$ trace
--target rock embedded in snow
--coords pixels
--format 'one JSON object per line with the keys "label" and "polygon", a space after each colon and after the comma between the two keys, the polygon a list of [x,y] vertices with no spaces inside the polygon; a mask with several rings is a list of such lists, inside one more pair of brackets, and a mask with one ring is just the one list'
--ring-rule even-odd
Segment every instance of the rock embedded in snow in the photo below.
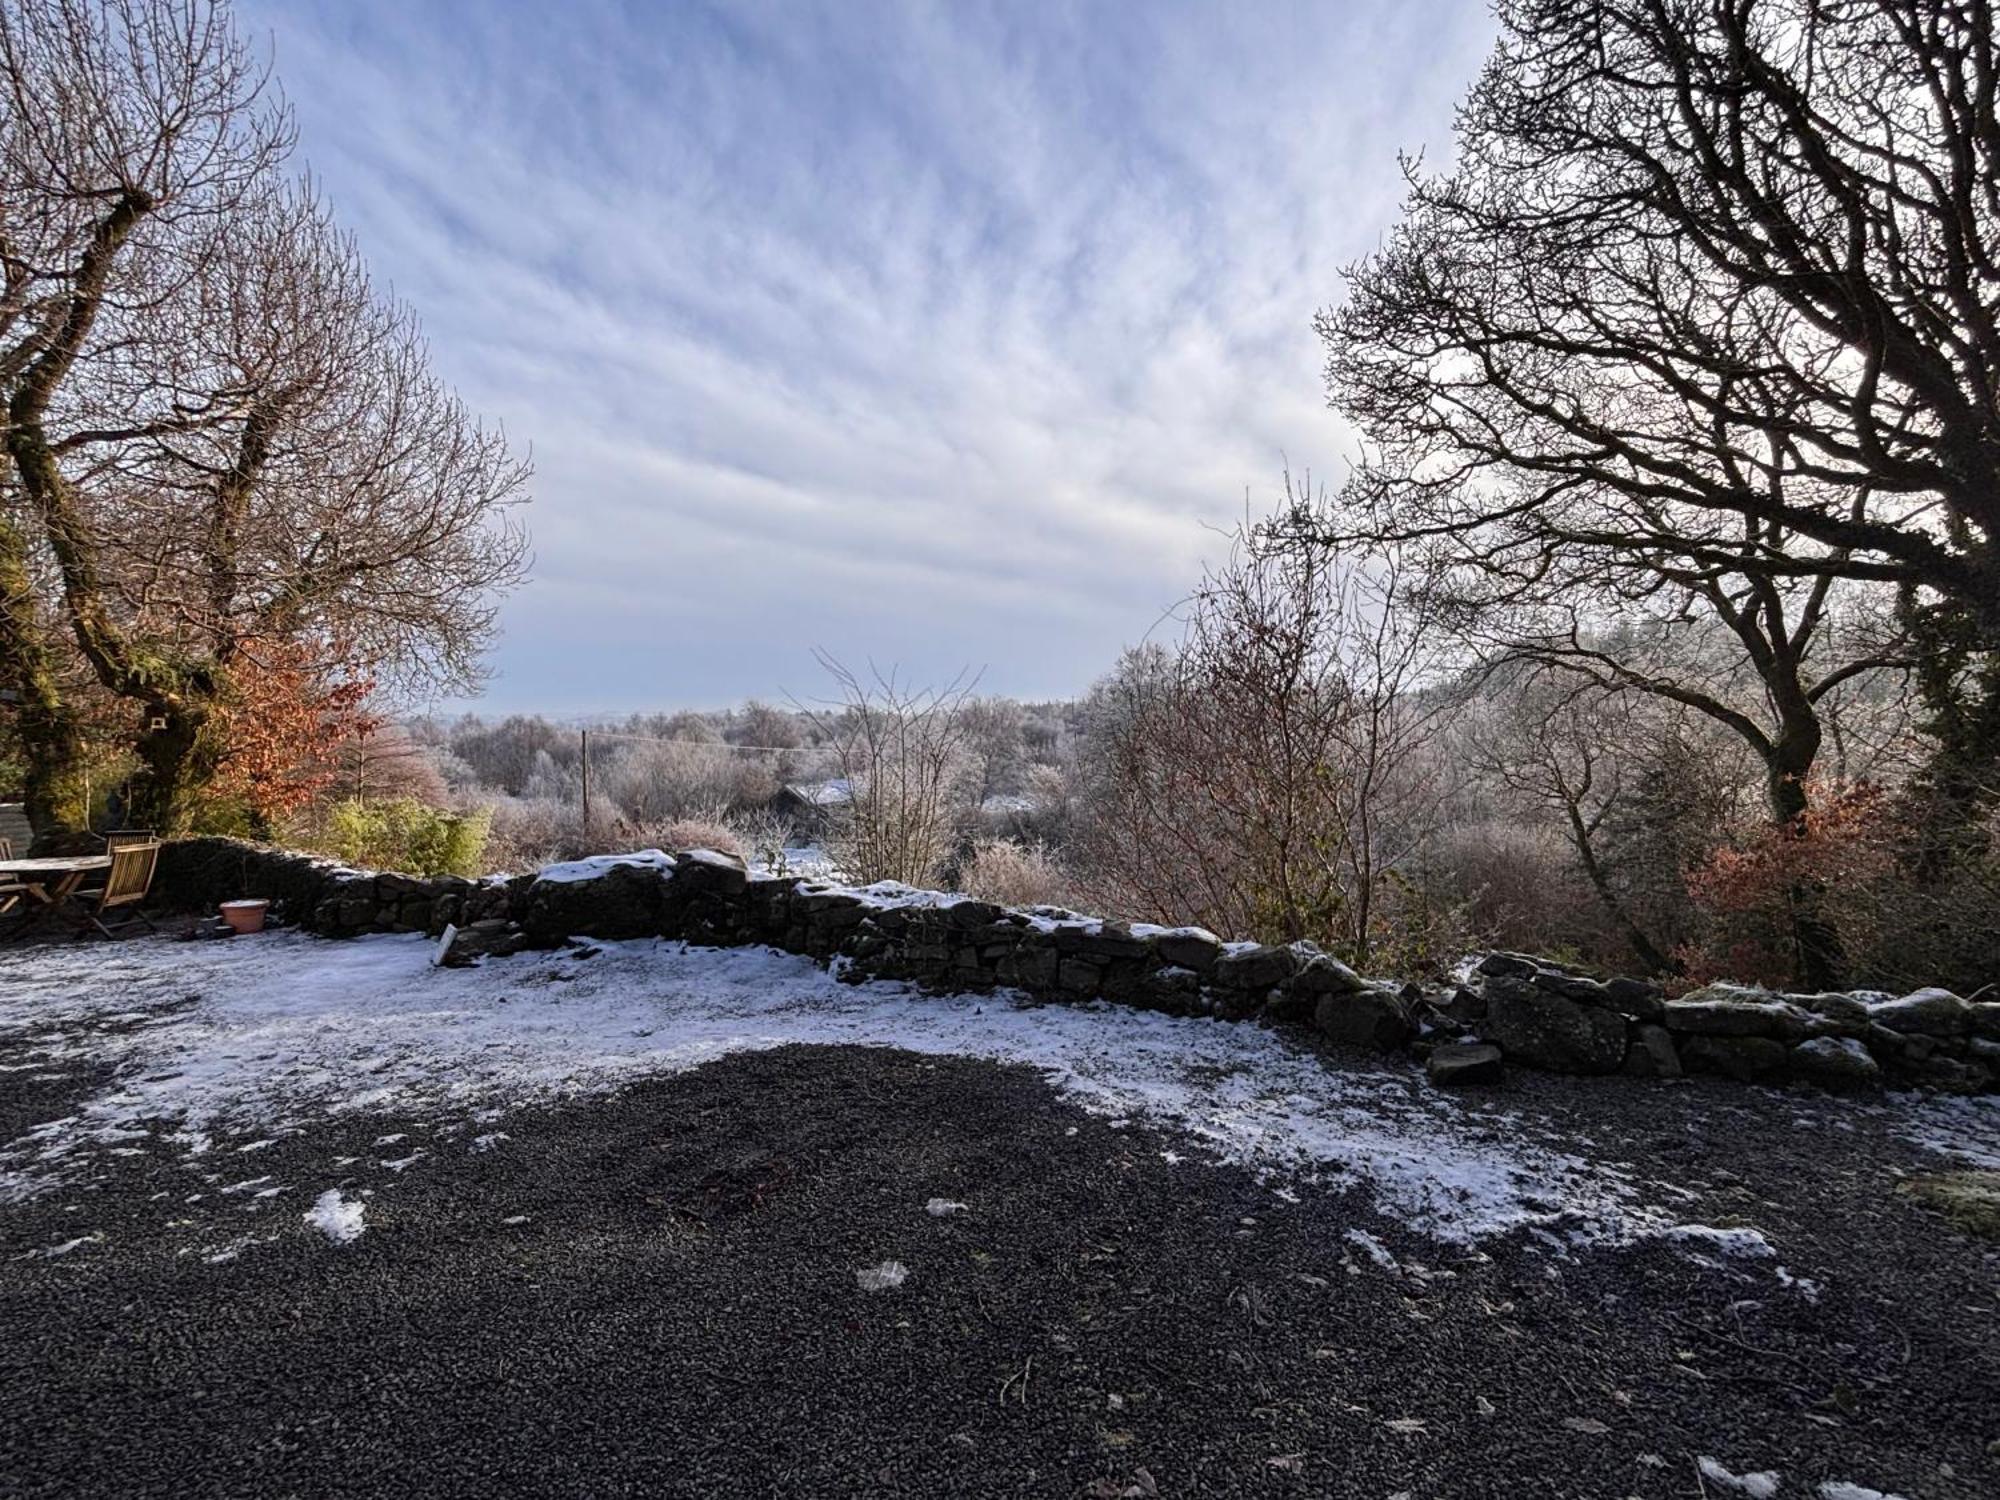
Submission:
{"label": "rock embedded in snow", "polygon": [[1360,1229],[1349,1229],[1345,1234],[1346,1240],[1360,1248],[1378,1267],[1391,1272],[1400,1272],[1401,1268],[1396,1258],[1376,1237]]}
{"label": "rock embedded in snow", "polygon": [[473,922],[463,927],[447,923],[440,938],[434,961],[440,968],[469,967],[483,957],[509,957],[527,946],[527,935],[511,921],[503,918],[490,918]]}
{"label": "rock embedded in snow", "polygon": [[1760,1231],[1746,1227],[1718,1227],[1700,1224],[1687,1223],[1673,1226],[1660,1232],[1659,1237],[1668,1241],[1710,1248],[1725,1256],[1748,1259],[1775,1259],[1776,1251]]}

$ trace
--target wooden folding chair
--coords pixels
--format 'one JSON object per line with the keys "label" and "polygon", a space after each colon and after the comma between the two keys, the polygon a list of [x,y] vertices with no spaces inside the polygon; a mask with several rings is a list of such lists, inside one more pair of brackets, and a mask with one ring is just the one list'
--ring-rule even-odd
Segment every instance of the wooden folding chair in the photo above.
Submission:
{"label": "wooden folding chair", "polygon": [[[0,915],[5,915],[19,906],[27,892],[27,885],[16,876],[0,873]],[[14,854],[11,840],[0,836],[0,861],[13,860]]]}
{"label": "wooden folding chair", "polygon": [[155,832],[151,830],[127,829],[106,832],[103,836],[107,853],[126,845],[156,842]]}
{"label": "wooden folding chair", "polygon": [[[140,924],[153,931],[153,925],[137,907],[149,893],[160,848],[158,841],[121,844],[110,849],[111,864],[103,887],[80,895],[85,921],[105,937],[116,937],[119,931]],[[123,920],[111,923],[106,922],[106,914],[122,908],[132,908]]]}

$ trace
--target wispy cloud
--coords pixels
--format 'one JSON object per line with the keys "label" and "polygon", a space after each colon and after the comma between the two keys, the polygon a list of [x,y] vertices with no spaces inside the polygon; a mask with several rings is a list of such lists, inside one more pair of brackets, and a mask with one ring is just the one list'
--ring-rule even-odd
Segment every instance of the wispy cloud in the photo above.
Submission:
{"label": "wispy cloud", "polygon": [[1328,5],[701,5],[444,3],[357,7],[340,0],[244,0],[245,23],[270,30],[309,160],[379,272],[425,316],[439,364],[472,403],[536,450],[536,581],[507,606],[492,701],[559,711],[718,702],[812,684],[811,645],[936,672],[985,663],[995,690],[1051,695],[1077,690],[1187,589],[1249,493],[1267,503],[1285,461],[1335,472],[1349,444],[1322,402],[1311,313],[1339,293],[1338,267],[1375,245],[1399,199],[1395,152],[1445,145],[1449,111],[1491,36],[1478,0]]}

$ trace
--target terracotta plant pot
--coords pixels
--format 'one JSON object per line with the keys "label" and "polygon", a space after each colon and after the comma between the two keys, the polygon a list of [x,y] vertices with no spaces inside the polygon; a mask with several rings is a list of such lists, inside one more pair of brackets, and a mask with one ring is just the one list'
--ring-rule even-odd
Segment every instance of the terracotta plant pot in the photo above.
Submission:
{"label": "terracotta plant pot", "polygon": [[221,903],[218,909],[221,915],[235,933],[240,934],[256,933],[262,930],[269,901],[260,899],[246,899]]}

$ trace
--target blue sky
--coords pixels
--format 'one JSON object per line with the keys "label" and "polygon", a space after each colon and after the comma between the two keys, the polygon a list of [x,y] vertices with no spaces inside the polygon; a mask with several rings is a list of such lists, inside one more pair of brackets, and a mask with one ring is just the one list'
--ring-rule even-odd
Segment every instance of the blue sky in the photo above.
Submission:
{"label": "blue sky", "polygon": [[534,581],[508,602],[484,708],[568,713],[701,706],[816,689],[813,646],[934,676],[983,666],[988,689],[1032,698],[1078,692],[1187,591],[1245,509],[1273,504],[1285,464],[1336,479],[1352,443],[1323,403],[1312,312],[1340,295],[1339,267],[1376,245],[1398,202],[1397,150],[1446,150],[1451,110],[1492,39],[1481,0],[1273,4],[696,4],[474,0],[240,0],[245,28],[268,36],[301,127],[302,153],[383,281],[417,307],[444,375],[534,454]]}

